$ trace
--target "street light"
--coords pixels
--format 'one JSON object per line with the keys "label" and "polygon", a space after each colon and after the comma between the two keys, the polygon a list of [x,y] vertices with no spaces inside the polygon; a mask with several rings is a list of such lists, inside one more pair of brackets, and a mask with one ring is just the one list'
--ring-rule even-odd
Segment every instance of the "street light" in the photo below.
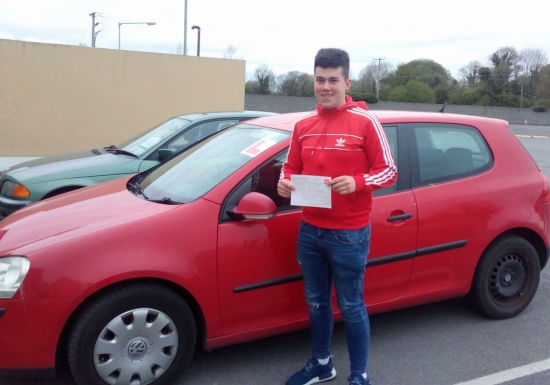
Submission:
{"label": "street light", "polygon": [[118,48],[120,51],[120,29],[121,25],[126,24],[141,24],[152,25],[156,25],[156,22],[121,22],[123,23],[118,23],[119,33],[119,41]]}
{"label": "street light", "polygon": [[197,51],[197,56],[200,56],[200,38],[201,30],[200,26],[195,25],[191,27],[193,28],[191,29],[196,29],[198,30],[198,34]]}

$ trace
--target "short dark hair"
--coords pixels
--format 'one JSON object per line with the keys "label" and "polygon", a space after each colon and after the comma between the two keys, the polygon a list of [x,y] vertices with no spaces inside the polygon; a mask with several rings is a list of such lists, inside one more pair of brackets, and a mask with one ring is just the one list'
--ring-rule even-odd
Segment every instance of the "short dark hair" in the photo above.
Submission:
{"label": "short dark hair", "polygon": [[315,57],[314,66],[314,71],[316,67],[327,68],[335,68],[342,67],[342,72],[345,80],[347,80],[349,76],[350,61],[348,53],[346,51],[336,48],[323,48],[318,51]]}

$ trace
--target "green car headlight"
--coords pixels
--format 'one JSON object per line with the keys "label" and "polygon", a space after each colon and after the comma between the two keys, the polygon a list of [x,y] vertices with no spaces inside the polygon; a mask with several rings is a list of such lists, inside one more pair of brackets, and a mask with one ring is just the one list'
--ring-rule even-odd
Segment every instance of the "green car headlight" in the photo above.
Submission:
{"label": "green car headlight", "polygon": [[29,190],[23,185],[12,181],[7,180],[2,183],[0,191],[1,194],[8,197],[21,198],[27,198],[30,194]]}
{"label": "green car headlight", "polygon": [[30,262],[27,258],[19,256],[11,257],[0,258],[0,299],[8,299],[12,298],[22,283],[30,268]]}

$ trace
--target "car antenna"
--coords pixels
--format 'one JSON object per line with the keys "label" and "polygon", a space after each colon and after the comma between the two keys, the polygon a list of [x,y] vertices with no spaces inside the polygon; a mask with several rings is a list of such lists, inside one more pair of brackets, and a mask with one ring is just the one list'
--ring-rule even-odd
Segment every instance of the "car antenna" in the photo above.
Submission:
{"label": "car antenna", "polygon": [[441,113],[443,113],[445,108],[447,104],[447,102],[445,102],[441,109],[438,111]]}

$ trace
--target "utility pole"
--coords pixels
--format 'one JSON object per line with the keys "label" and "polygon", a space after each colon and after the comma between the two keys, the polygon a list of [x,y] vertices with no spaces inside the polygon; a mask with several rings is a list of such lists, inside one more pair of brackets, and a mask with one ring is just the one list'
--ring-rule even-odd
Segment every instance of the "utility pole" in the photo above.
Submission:
{"label": "utility pole", "polygon": [[91,47],[95,47],[95,12],[94,12],[89,15],[90,16],[92,16],[92,30],[91,43]]}
{"label": "utility pole", "polygon": [[184,20],[184,42],[183,55],[187,55],[187,0],[185,0]]}
{"label": "utility pole", "polygon": [[379,97],[380,79],[380,62],[383,60],[385,60],[385,58],[375,58],[372,60],[377,61],[378,61],[378,67],[376,83],[376,94],[377,100]]}
{"label": "utility pole", "polygon": [[[92,16],[92,29],[91,46],[94,47],[95,47],[96,38],[98,33],[104,30],[102,29],[101,29],[96,32],[96,31],[95,27],[99,25],[101,23],[95,21],[97,12],[92,12],[94,13],[89,14],[89,16]],[[97,16],[99,17],[102,16],[100,12]]]}
{"label": "utility pole", "polygon": [[523,104],[524,88],[524,83],[525,77],[527,73],[527,69],[529,69],[531,73],[533,72],[531,68],[526,68],[522,67],[521,70],[522,70],[521,81],[520,103],[520,108],[523,108]]}

